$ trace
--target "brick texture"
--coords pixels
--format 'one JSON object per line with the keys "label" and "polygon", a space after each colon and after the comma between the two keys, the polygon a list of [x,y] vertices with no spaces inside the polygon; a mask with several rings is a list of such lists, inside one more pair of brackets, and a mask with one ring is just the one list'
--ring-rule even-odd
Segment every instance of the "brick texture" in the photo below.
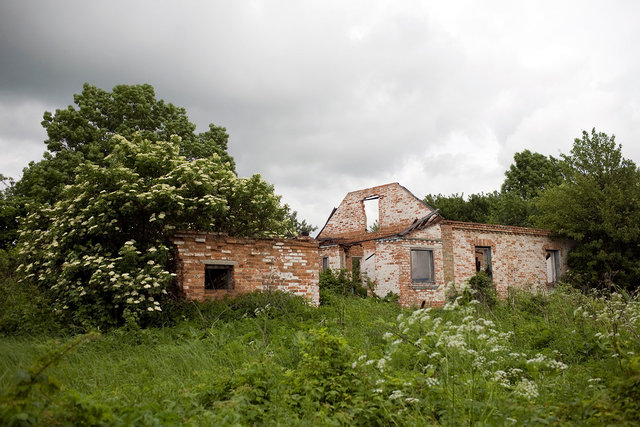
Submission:
{"label": "brick texture", "polygon": [[[348,193],[335,212],[316,238],[321,239],[346,239],[350,240],[369,239],[380,237],[402,231],[415,220],[427,215],[433,210],[417,198],[406,189],[397,183],[388,184]],[[364,204],[365,198],[379,196],[379,220],[380,230],[376,232],[366,232],[366,218]]]}
{"label": "brick texture", "polygon": [[[572,246],[572,242],[552,240],[549,236],[549,231],[531,228],[446,221],[440,217],[427,225],[405,234],[400,234],[419,219],[433,211],[398,183],[394,183],[348,193],[318,236],[320,243],[320,256],[328,257],[329,267],[351,269],[351,259],[355,256],[362,257],[361,272],[376,282],[376,294],[383,296],[390,292],[398,294],[400,304],[406,306],[441,305],[445,304],[445,288],[448,283],[460,284],[476,273],[476,246],[491,248],[491,267],[495,286],[500,296],[505,296],[509,288],[547,286],[546,250],[558,250],[560,268],[558,275],[565,273],[567,255]],[[411,275],[411,249],[427,249],[432,251],[434,263],[434,283],[413,283]],[[363,200],[373,196],[379,196],[379,210],[380,232],[371,233],[366,231],[366,221]]]}
{"label": "brick texture", "polygon": [[[177,263],[177,280],[187,298],[199,300],[221,298],[227,295],[236,295],[258,290],[280,290],[302,296],[315,305],[319,304],[318,281],[320,263],[318,244],[314,239],[307,237],[292,239],[255,239],[231,237],[223,234],[194,232],[179,232],[172,237]],[[205,266],[207,262],[228,263],[233,266],[232,290],[205,290],[204,282]]]}

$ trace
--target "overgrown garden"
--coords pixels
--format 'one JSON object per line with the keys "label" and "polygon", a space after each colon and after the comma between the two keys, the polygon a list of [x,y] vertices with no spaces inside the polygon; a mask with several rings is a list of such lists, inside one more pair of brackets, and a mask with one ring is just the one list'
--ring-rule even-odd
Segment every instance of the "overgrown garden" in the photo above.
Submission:
{"label": "overgrown garden", "polygon": [[288,208],[260,176],[237,177],[234,160],[227,152],[227,131],[212,124],[207,131],[198,134],[183,109],[156,99],[152,86],[117,86],[110,93],[86,84],[71,106],[44,115],[47,151],[41,161],[29,164],[19,182],[4,177],[0,201],[0,425],[309,425],[549,424],[636,425],[640,422],[640,308],[637,291],[640,273],[640,175],[634,162],[624,158],[613,136],[593,131],[576,140],[571,153],[558,159],[527,151],[517,153],[500,192],[469,197],[430,195],[425,199],[449,219],[550,227],[556,236],[572,238],[578,243],[570,258],[571,275],[548,292],[513,291],[499,300],[488,276],[480,274],[448,291],[449,303],[441,309],[399,308],[392,295],[376,297],[372,281],[356,282],[344,271],[325,271],[321,276],[321,307],[310,307],[299,298],[277,292],[252,293],[233,300],[199,303],[180,300],[173,286],[172,257],[166,238],[177,228],[219,231],[241,236],[284,236],[310,232],[313,228]]}
{"label": "overgrown garden", "polygon": [[75,334],[71,331],[7,337],[0,339],[0,419],[4,425],[42,424],[125,425],[270,425],[415,425],[476,423],[494,425],[550,424],[634,425],[640,422],[640,301],[623,292],[604,296],[596,294],[587,295],[565,286],[548,293],[512,292],[507,299],[486,304],[465,288],[442,309],[401,309],[393,302],[327,292],[328,302],[316,309],[295,297],[277,292],[247,295],[236,300],[203,304],[182,302],[165,312],[165,326],[153,328],[121,328],[102,333]]}

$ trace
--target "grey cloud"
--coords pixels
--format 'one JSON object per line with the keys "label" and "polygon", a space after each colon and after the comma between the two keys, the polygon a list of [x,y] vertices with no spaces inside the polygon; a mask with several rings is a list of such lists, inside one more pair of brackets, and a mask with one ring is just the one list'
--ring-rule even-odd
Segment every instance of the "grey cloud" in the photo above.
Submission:
{"label": "grey cloud", "polygon": [[[259,172],[277,188],[292,207],[319,225],[347,190],[399,179],[420,197],[427,192],[468,192],[497,190],[514,153],[526,148],[554,155],[567,150],[583,128],[595,126],[618,136],[627,156],[640,161],[640,100],[639,59],[635,53],[640,30],[636,23],[640,8],[634,1],[616,3],[615,7],[595,2],[540,2],[524,4],[506,1],[478,2],[297,2],[100,2],[70,1],[45,2],[0,0],[0,94],[3,111],[29,102],[47,109],[65,107],[85,81],[110,90],[115,84],[151,83],[159,97],[184,107],[202,131],[209,122],[228,127],[231,151],[243,176]],[[0,144],[42,147],[41,112],[31,125],[0,119]],[[23,153],[24,165],[35,155],[31,148]]]}

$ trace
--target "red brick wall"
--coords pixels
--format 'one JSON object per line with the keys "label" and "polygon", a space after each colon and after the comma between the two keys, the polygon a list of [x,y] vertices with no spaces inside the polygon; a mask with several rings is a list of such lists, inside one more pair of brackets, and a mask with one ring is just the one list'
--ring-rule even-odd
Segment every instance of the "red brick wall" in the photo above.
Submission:
{"label": "red brick wall", "polygon": [[[280,239],[254,239],[230,237],[219,233],[179,232],[173,236],[172,241],[175,247],[177,263],[177,280],[187,298],[201,300],[209,298],[215,299],[230,295],[236,295],[257,290],[277,289],[302,296],[315,305],[319,304],[318,279],[320,260],[317,242],[313,238]],[[233,290],[204,290],[205,265],[206,261],[233,262]]]}
{"label": "red brick wall", "polygon": [[[422,218],[430,213],[431,209],[398,183],[393,183],[348,193],[324,228],[318,236],[319,239],[330,238],[341,238],[356,239],[360,237],[371,238],[391,233],[402,231],[412,224],[415,219]],[[373,233],[366,233],[366,218],[363,200],[372,196],[379,196],[379,219],[380,231]]]}
{"label": "red brick wall", "polygon": [[551,249],[559,251],[560,259],[560,275],[566,272],[566,262],[568,253],[571,248],[571,242],[550,239],[548,231],[529,228],[453,222],[446,220],[442,226],[443,234],[450,233],[452,237],[454,279],[456,283],[461,283],[475,274],[475,246],[491,247],[493,280],[499,295],[505,296],[509,287],[521,287],[546,285],[547,281],[546,260],[546,250]]}
{"label": "red brick wall", "polygon": [[[444,294],[445,283],[444,278],[442,242],[438,239],[431,240],[423,239],[393,239],[377,242],[376,249],[376,291],[378,295],[383,296],[390,292],[398,294],[400,306],[421,306],[423,301],[427,306],[438,306],[443,304],[445,299]],[[411,276],[411,249],[429,249],[433,251],[434,262],[435,284],[413,284]]]}

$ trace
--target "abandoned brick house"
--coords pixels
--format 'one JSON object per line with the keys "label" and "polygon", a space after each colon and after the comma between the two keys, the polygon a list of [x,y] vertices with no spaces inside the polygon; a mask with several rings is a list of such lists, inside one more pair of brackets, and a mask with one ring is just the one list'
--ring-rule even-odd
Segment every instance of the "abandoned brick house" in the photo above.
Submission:
{"label": "abandoned brick house", "polygon": [[232,296],[258,290],[280,290],[302,296],[315,306],[319,303],[319,291],[318,287],[319,271],[318,244],[312,237],[302,237],[291,239],[265,239],[232,237],[225,234],[188,231],[174,234],[172,240],[176,254],[176,279],[186,297],[197,300],[222,298],[226,295]]}
{"label": "abandoned brick house", "polygon": [[[218,233],[208,233],[192,231],[175,233],[172,240],[176,254],[177,281],[186,297],[194,299],[218,298],[257,290],[276,289],[300,295],[315,305],[319,303],[318,274],[325,268],[345,268],[355,274],[372,279],[376,284],[375,292],[382,297],[389,292],[397,294],[401,305],[442,305],[445,301],[445,285],[451,282],[460,284],[480,270],[486,270],[491,276],[499,294],[505,295],[509,287],[536,286],[553,282],[566,271],[566,260],[570,242],[551,240],[548,231],[530,228],[448,221],[398,183],[392,183],[349,193],[333,212],[316,238],[274,239],[240,238]],[[376,226],[368,227],[374,221]]]}
{"label": "abandoned brick house", "polygon": [[366,275],[377,284],[375,292],[382,297],[389,292],[397,294],[401,305],[442,305],[445,301],[445,285],[450,282],[461,283],[482,269],[490,274],[499,294],[505,295],[509,287],[538,286],[553,282],[566,271],[566,258],[571,242],[550,239],[548,230],[520,227],[448,221],[397,182],[348,193],[338,208],[334,209],[325,225],[318,235],[321,268],[346,268],[354,274]]}

